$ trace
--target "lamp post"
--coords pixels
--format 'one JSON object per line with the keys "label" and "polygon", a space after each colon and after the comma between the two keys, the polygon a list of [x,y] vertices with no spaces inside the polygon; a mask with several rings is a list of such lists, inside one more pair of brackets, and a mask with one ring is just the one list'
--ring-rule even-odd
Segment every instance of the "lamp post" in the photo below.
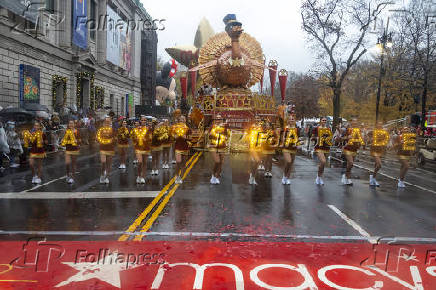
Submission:
{"label": "lamp post", "polygon": [[379,108],[381,89],[382,81],[382,77],[383,77],[385,73],[384,64],[384,53],[386,49],[387,48],[391,48],[392,46],[392,36],[390,32],[388,35],[387,31],[389,23],[389,18],[387,24],[387,25],[383,32],[382,36],[378,38],[377,46],[381,51],[380,65],[380,69],[378,81],[378,86],[376,100],[376,123],[377,125],[379,114]]}

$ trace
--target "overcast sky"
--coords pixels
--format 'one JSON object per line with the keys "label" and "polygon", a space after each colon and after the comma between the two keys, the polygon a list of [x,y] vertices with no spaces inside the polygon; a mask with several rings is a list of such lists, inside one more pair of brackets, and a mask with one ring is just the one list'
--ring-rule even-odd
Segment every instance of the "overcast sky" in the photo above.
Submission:
{"label": "overcast sky", "polygon": [[207,18],[215,32],[224,31],[223,17],[229,13],[237,14],[237,19],[243,23],[244,31],[259,40],[267,60],[276,59],[280,68],[300,72],[304,72],[309,70],[313,61],[312,52],[307,49],[301,27],[301,18],[299,10],[301,0],[276,0],[272,1],[246,0],[209,0],[205,1],[185,0],[170,0],[164,1],[140,0],[153,19],[166,19],[165,30],[158,32],[158,53],[164,61],[170,59],[164,48],[178,45],[193,44],[196,30],[202,16]]}

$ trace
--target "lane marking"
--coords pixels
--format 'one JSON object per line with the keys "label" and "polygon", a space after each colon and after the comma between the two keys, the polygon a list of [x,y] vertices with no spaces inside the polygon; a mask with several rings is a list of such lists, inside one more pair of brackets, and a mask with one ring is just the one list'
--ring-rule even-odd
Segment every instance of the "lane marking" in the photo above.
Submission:
{"label": "lane marking", "polygon": [[336,207],[333,205],[328,205],[328,207],[341,217],[341,218],[351,226],[363,236],[367,238],[367,239],[371,244],[375,244],[377,243],[377,239],[373,237],[358,224],[353,220],[346,215]]}
{"label": "lane marking", "polygon": [[[151,227],[173,195],[180,185],[181,184],[176,184],[164,199],[157,209],[153,213],[151,217],[147,220],[145,224],[142,228],[140,232],[147,232]],[[200,156],[201,156],[203,152],[200,152],[194,160],[192,161],[190,166],[186,169],[184,174],[182,178],[182,180],[184,180],[198,160]],[[139,235],[135,236],[134,241],[138,241],[142,240],[143,236],[142,235]]]}
{"label": "lane marking", "polygon": [[[238,238],[238,237],[247,238],[277,238],[300,239],[349,240],[367,241],[367,237],[361,236],[335,236],[309,235],[311,234],[303,235],[281,234],[256,234],[234,233],[230,233],[194,232],[134,232],[112,231],[19,231],[6,231],[0,230],[0,235],[35,235],[58,236],[65,236],[69,235],[74,236],[107,236],[125,234],[131,236],[138,235],[154,237],[164,237],[168,236],[177,237],[204,237],[229,238],[233,237]],[[381,236],[373,236],[380,241],[387,242],[395,241],[396,242],[413,242],[436,243],[436,238],[416,237],[396,237],[388,236],[385,238]]]}
{"label": "lane marking", "polygon": [[[153,200],[145,209],[135,220],[129,227],[126,231],[131,233],[135,231],[140,225],[142,222],[152,210],[154,207],[160,200],[163,196],[174,183],[176,178],[176,174]],[[129,235],[125,234],[123,234],[123,235],[119,237],[118,241],[126,241],[129,237]],[[198,153],[197,151],[186,163],[187,165]]]}
{"label": "lane marking", "polygon": [[[404,183],[407,185],[416,187],[416,188],[436,194],[436,191],[423,187],[422,186],[413,184],[409,182],[405,181]],[[398,181],[398,178],[392,176],[381,172],[380,171],[376,174],[384,176],[393,180]],[[366,170],[370,172],[374,171],[373,170],[364,166],[354,163],[354,166],[358,168]],[[331,159],[334,159],[341,162],[343,161],[339,159],[334,157],[331,157]],[[367,161],[368,163],[370,162],[368,161]],[[360,162],[362,162],[361,160]]]}
{"label": "lane marking", "polygon": [[[436,194],[436,191],[423,187],[422,186],[413,184],[409,182],[406,181],[404,182],[406,185],[413,186],[424,191],[426,191],[430,192],[434,194]],[[383,176],[387,177],[396,181],[399,179],[381,172],[376,173],[379,175],[383,175]],[[367,170],[367,171],[371,172],[372,170],[361,165],[355,164],[353,165],[359,168]]]}
{"label": "lane marking", "polygon": [[48,185],[52,183],[66,178],[66,176],[62,176],[62,177],[55,179],[52,180],[48,182],[34,186],[34,187],[20,192],[20,193],[24,193],[29,192],[36,189],[40,188],[40,187]]}
{"label": "lane marking", "polygon": [[114,192],[25,192],[17,193],[19,192],[0,193],[0,199],[94,199],[117,198],[153,198],[158,195],[159,191],[116,191]]}

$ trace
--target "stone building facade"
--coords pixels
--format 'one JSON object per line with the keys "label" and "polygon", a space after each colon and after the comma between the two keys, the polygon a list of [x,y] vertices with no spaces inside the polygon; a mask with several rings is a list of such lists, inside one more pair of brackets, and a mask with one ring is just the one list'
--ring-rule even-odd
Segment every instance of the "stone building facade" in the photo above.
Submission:
{"label": "stone building facade", "polygon": [[[144,34],[150,34],[152,19],[138,0],[47,0],[43,1],[17,0],[17,5],[11,5],[14,1],[0,0],[0,103],[1,107],[14,106],[22,106],[28,102],[37,102],[48,107],[52,111],[60,111],[64,107],[76,108],[80,112],[107,107],[111,107],[114,112],[120,115],[134,114],[134,106],[143,103],[145,99],[141,90],[141,45]],[[113,28],[109,24],[125,23],[119,26],[124,32],[107,33]],[[75,31],[85,32],[82,43],[77,43]],[[108,14],[115,15],[122,22],[113,21]],[[36,94],[32,96],[32,88]]]}

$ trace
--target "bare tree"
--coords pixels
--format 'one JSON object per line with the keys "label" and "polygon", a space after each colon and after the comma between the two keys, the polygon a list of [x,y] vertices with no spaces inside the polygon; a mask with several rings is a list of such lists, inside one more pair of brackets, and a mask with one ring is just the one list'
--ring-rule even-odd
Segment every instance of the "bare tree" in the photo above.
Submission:
{"label": "bare tree", "polygon": [[436,67],[436,9],[433,5],[434,1],[430,0],[415,0],[410,2],[405,12],[398,15],[400,25],[399,30],[403,33],[409,56],[409,79],[414,82],[415,86],[419,86],[421,93],[421,112],[422,110],[421,126],[423,129],[425,121],[427,99],[429,88],[429,82],[432,72]]}
{"label": "bare tree", "polygon": [[331,88],[333,92],[333,125],[337,126],[340,116],[340,99],[342,86],[345,79],[350,70],[366,52],[365,44],[367,33],[371,25],[380,13],[389,3],[373,4],[369,3],[364,0],[303,0],[301,8],[302,24],[302,28],[306,33],[313,49],[317,52],[317,57],[328,80],[327,86]]}

